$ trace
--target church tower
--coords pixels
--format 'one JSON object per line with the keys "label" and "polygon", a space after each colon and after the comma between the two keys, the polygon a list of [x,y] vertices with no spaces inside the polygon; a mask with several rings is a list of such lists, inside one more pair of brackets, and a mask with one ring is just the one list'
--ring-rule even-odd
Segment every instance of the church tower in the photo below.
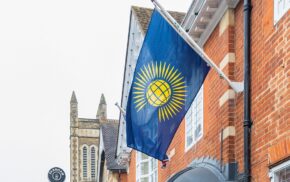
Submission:
{"label": "church tower", "polygon": [[75,92],[73,92],[71,97],[70,104],[70,182],[96,182],[97,180],[98,151],[100,134],[100,123],[107,122],[107,107],[104,95],[102,94],[98,108],[97,114],[96,118],[92,119],[86,118],[80,118],[78,115],[78,103]]}
{"label": "church tower", "polygon": [[76,97],[75,92],[73,91],[70,102],[70,181],[73,182],[78,182],[78,160],[78,139],[77,135],[78,121],[78,103]]}

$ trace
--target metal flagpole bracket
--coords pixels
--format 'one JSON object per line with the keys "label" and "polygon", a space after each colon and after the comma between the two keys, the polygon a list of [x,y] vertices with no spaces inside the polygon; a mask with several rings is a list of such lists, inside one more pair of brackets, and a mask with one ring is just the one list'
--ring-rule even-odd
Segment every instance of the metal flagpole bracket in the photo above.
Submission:
{"label": "metal flagpole bracket", "polygon": [[126,116],[126,112],[118,103],[117,101],[115,104],[119,109],[121,113],[122,113],[124,117]]}
{"label": "metal flagpole bracket", "polygon": [[235,92],[240,93],[244,91],[244,81],[240,82],[231,82],[232,85],[231,86],[234,90]]}
{"label": "metal flagpole bracket", "polygon": [[224,73],[209,57],[203,50],[203,49],[199,47],[199,46],[192,38],[192,37],[187,34],[187,33],[179,24],[161,5],[157,0],[151,0],[156,9],[168,22],[176,31],[191,47],[194,50],[205,60],[208,65],[216,71],[219,75],[221,77],[226,81],[228,82],[228,83],[235,92],[239,93],[244,91],[244,89],[243,82],[235,82],[230,80]]}

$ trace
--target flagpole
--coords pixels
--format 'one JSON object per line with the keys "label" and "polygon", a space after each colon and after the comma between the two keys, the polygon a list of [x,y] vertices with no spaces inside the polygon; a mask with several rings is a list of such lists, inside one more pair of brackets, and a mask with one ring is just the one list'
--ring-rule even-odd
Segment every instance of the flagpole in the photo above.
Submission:
{"label": "flagpole", "polygon": [[228,82],[228,83],[235,92],[240,93],[238,92],[243,92],[244,89],[243,82],[234,82],[229,79],[223,72],[209,57],[199,46],[188,34],[179,24],[162,6],[157,0],[151,0],[156,9],[168,22],[177,32],[199,55],[200,56],[206,61],[208,65],[216,71],[224,80]]}

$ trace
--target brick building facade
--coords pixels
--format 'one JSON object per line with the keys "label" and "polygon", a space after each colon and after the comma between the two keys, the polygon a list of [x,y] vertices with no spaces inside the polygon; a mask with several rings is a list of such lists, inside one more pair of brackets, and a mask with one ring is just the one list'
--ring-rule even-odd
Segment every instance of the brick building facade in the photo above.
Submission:
{"label": "brick building facade", "polygon": [[[290,85],[290,22],[289,1],[257,0],[252,2],[251,31],[251,116],[253,123],[251,133],[251,174],[253,182],[265,182],[269,181],[278,182],[290,181]],[[201,131],[200,135],[188,146],[188,133],[189,121],[183,120],[167,152],[170,160],[165,169],[161,169],[161,164],[158,162],[157,175],[149,173],[142,176],[138,165],[142,165],[136,151],[126,148],[124,141],[125,123],[121,121],[119,129],[118,148],[117,154],[119,163],[127,164],[127,173],[122,175],[123,181],[157,181],[166,181],[171,178],[177,181],[182,178],[186,179],[186,175],[191,175],[194,179],[195,170],[202,168],[206,169],[208,173],[212,174],[220,181],[239,181],[243,172],[243,161],[244,157],[243,144],[244,137],[243,128],[243,93],[235,93],[215,71],[211,70],[203,84]],[[244,46],[243,35],[243,1],[217,1],[205,0],[200,6],[194,1],[182,21],[182,25],[199,44],[209,56],[224,72],[232,81],[243,81],[243,50]],[[132,43],[128,46],[123,88],[122,105],[125,109],[125,103],[135,62],[136,56],[128,61],[128,54],[137,47]],[[132,7],[131,24],[136,23],[140,30],[142,37],[142,30],[147,30],[141,26],[148,25],[150,10],[142,8]],[[128,42],[135,41],[129,31]],[[185,15],[179,13],[175,18],[180,18]],[[139,47],[143,39],[137,41]],[[197,128],[194,123],[189,126]],[[282,1],[285,5],[279,5]]]}

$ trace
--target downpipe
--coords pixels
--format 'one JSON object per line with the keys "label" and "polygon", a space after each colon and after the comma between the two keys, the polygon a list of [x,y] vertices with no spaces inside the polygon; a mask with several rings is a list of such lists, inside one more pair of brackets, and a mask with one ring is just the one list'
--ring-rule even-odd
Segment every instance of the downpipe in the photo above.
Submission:
{"label": "downpipe", "polygon": [[251,128],[252,124],[251,117],[251,8],[252,10],[251,0],[244,0],[244,124],[243,122],[244,130],[244,167],[243,182],[250,182],[251,180]]}

